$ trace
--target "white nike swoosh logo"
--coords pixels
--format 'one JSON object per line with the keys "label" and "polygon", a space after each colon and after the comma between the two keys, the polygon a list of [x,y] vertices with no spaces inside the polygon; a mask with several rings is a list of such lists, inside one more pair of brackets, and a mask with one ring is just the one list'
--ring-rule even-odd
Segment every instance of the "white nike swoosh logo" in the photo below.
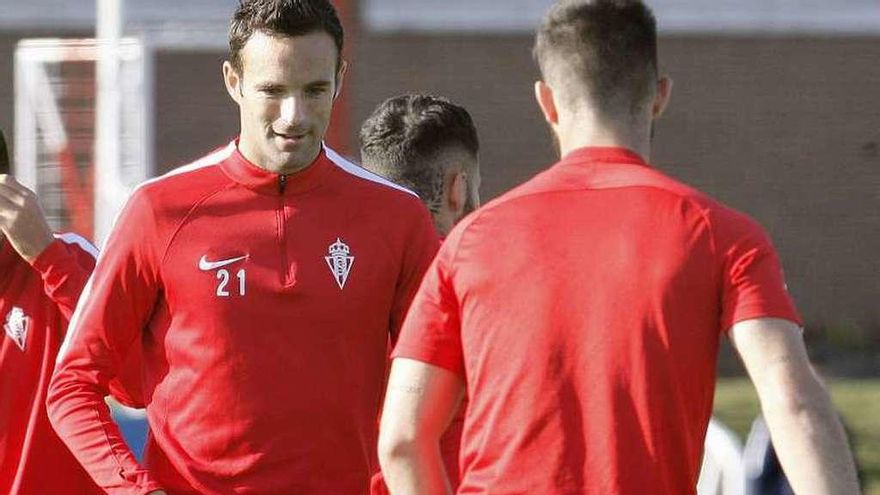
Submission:
{"label": "white nike swoosh logo", "polygon": [[248,258],[250,255],[246,255],[238,257],[223,260],[213,261],[208,261],[206,256],[204,254],[199,261],[198,268],[203,271],[208,271],[217,269],[231,264]]}

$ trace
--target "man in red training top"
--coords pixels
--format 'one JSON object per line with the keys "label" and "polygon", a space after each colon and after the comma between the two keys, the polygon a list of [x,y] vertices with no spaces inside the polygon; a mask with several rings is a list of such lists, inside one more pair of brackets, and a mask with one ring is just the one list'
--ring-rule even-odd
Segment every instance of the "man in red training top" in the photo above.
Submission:
{"label": "man in red training top", "polygon": [[[404,95],[391,98],[382,103],[364,123],[360,131],[362,166],[398,184],[415,191],[431,212],[439,235],[444,238],[456,223],[480,205],[479,188],[481,178],[478,159],[479,143],[476,130],[468,111],[444,98],[427,95]],[[465,407],[463,404],[441,439],[440,447],[446,471],[453,489],[458,486],[458,455]],[[373,478],[373,495],[388,493],[380,473]]]}
{"label": "man in red training top", "polygon": [[[75,315],[49,391],[48,406],[54,427],[99,485],[110,494],[168,493],[173,494],[365,494],[375,467],[376,424],[384,379],[389,338],[394,339],[412,297],[438,246],[428,212],[414,194],[347,161],[321,143],[346,69],[341,57],[343,30],[332,4],[326,0],[246,0],[236,9],[230,32],[231,59],[222,66],[227,91],[240,108],[241,138],[193,163],[139,186],[124,208]],[[151,433],[143,467],[137,463],[114,426],[102,398],[123,357],[136,344],[143,350],[143,395]]]}
{"label": "man in red training top", "polygon": [[46,393],[57,355],[79,296],[94,266],[97,250],[87,241],[74,233],[53,236],[35,195],[15,180],[11,174],[4,138],[0,131],[0,263],[0,322],[4,330],[0,347],[0,493],[12,495],[94,494],[102,493],[52,429],[45,408]]}
{"label": "man in red training top", "polygon": [[562,160],[533,179],[490,203],[458,224],[443,244],[414,301],[395,350],[381,426],[379,459],[392,494],[443,494],[445,481],[437,443],[466,386],[469,400],[462,439],[460,493],[601,494],[694,494],[713,397],[717,350],[721,336],[730,336],[755,384],[786,473],[798,493],[839,494],[858,492],[851,454],[827,393],[808,362],[802,339],[800,319],[785,289],[779,260],[767,236],[755,221],[668,177],[649,165],[652,128],[667,102],[672,84],[657,72],[655,19],[644,3],[632,0],[557,1],[540,26],[534,51],[543,77],[535,86],[537,101],[557,140]]}

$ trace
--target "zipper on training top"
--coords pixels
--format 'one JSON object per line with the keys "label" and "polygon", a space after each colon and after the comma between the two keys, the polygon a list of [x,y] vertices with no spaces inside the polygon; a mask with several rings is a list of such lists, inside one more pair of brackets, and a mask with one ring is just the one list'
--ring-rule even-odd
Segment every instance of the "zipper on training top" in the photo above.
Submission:
{"label": "zipper on training top", "polygon": [[281,174],[278,179],[279,199],[279,207],[276,214],[277,221],[281,263],[281,282],[283,287],[291,287],[294,283],[294,276],[290,264],[288,255],[287,230],[288,215],[284,195],[287,183],[287,175]]}

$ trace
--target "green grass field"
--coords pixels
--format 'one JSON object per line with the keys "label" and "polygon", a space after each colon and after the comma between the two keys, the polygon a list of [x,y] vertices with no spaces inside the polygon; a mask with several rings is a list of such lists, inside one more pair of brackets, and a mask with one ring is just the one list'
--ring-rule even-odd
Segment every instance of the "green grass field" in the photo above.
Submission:
{"label": "green grass field", "polygon": [[[880,495],[880,379],[842,379],[829,382],[835,405],[842,414],[851,435],[851,440],[864,477],[864,494],[869,495]],[[741,439],[745,439],[752,421],[757,415],[759,407],[754,389],[747,378],[719,379],[715,397],[715,415],[740,435]]]}

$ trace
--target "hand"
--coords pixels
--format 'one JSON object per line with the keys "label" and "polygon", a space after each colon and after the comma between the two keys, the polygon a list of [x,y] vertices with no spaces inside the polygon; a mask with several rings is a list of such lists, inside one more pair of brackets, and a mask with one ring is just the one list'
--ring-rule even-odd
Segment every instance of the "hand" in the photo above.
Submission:
{"label": "hand", "polygon": [[0,229],[12,246],[27,262],[32,263],[54,239],[35,194],[19,183],[10,175],[0,174]]}

